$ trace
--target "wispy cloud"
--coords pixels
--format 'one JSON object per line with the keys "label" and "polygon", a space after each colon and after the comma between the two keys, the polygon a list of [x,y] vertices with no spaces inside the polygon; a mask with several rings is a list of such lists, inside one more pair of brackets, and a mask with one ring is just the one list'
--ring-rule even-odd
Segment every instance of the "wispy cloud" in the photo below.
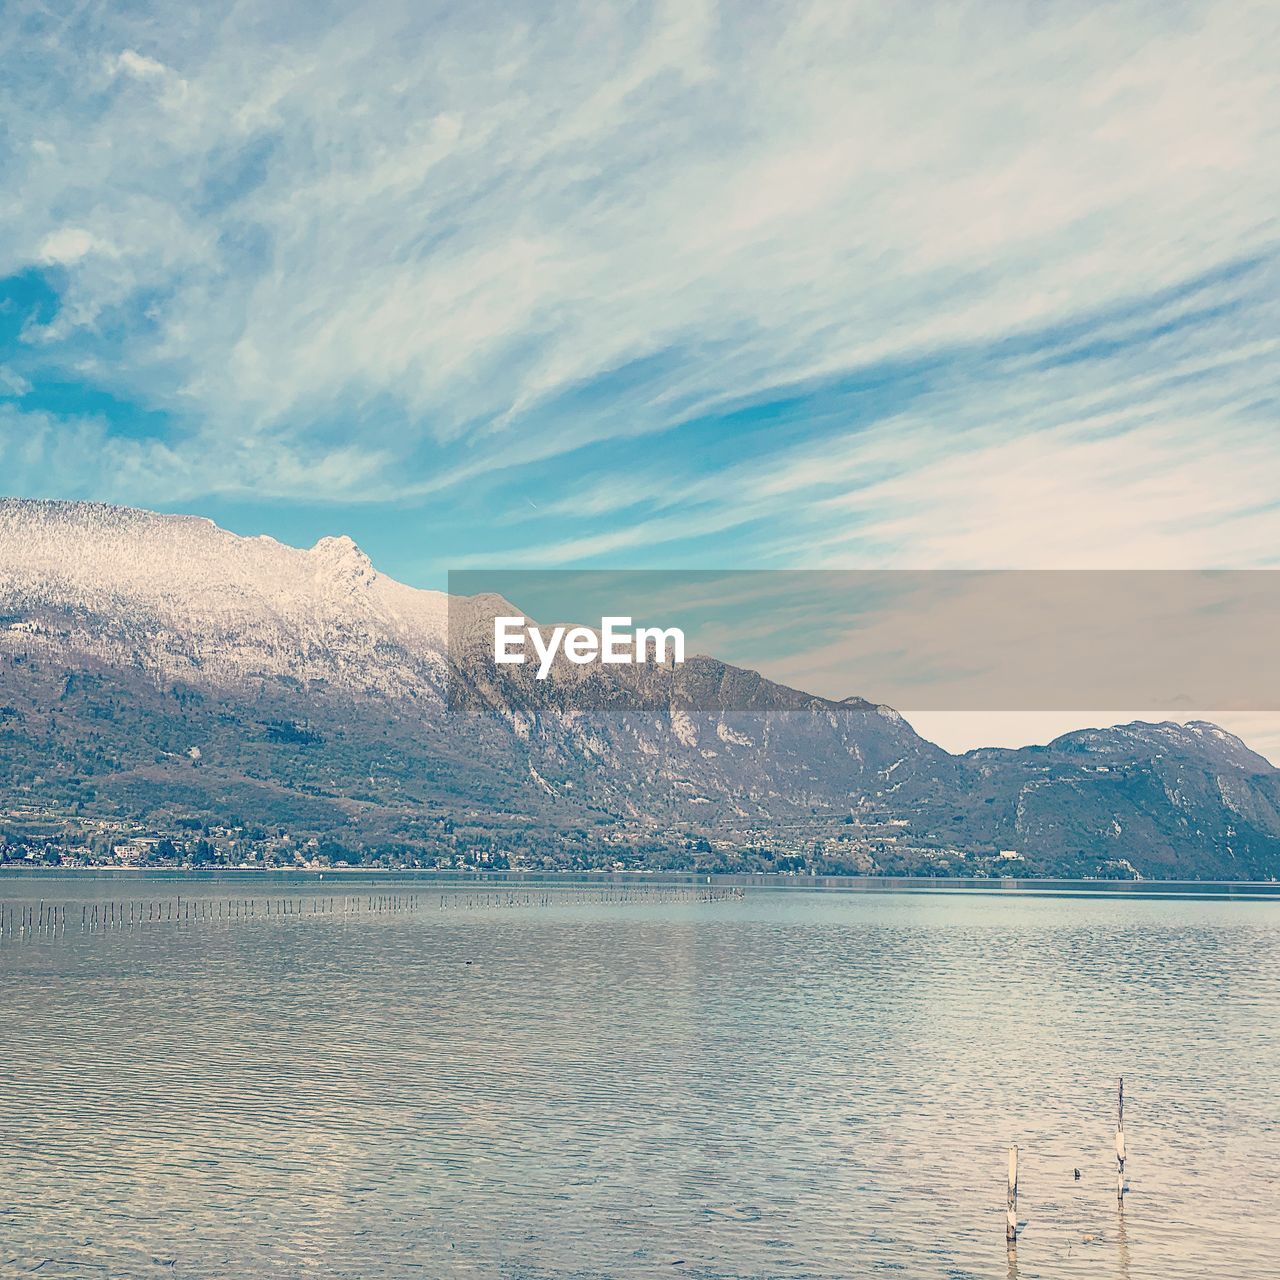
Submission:
{"label": "wispy cloud", "polygon": [[[748,557],[759,563],[972,562],[1273,562],[1275,379],[1278,29],[1272,5],[1240,3],[1019,10],[980,4],[927,8],[828,2],[772,7],[683,2],[619,7],[380,4],[356,14],[330,5],[254,17],[240,6],[84,7],[67,16],[17,2],[0,38],[4,189],[0,196],[0,275],[22,282],[37,272],[51,298],[12,313],[1,360],[31,392],[0,421],[6,487],[192,506],[212,495],[456,505],[457,551],[548,559]],[[165,420],[144,432],[94,406],[99,395]]]}
{"label": "wispy cloud", "polygon": [[[549,510],[587,531],[558,541],[528,543],[512,554],[528,565],[614,558],[646,551],[660,559],[693,547],[706,565],[744,563],[725,549],[735,544],[757,564],[814,567],[1221,567],[1276,564],[1280,542],[1280,453],[1273,438],[1275,369],[1280,337],[1249,333],[1275,283],[1271,270],[1251,270],[1193,289],[1194,301],[1166,299],[1126,314],[1024,335],[1019,342],[961,346],[923,366],[810,389],[790,405],[777,446],[769,440],[781,420],[774,418],[744,458],[709,473],[677,477],[661,466],[606,476]],[[809,425],[816,418],[831,420],[795,440],[785,428],[790,419]],[[865,391],[886,381],[895,389],[886,400]],[[681,440],[708,427],[697,420],[676,433]],[[516,512],[522,526],[537,527],[533,513]]]}

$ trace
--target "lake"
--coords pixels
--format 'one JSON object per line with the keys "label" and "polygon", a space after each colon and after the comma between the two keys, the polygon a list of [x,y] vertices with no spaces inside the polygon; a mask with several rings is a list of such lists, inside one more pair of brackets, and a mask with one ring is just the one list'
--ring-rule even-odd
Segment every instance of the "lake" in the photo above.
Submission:
{"label": "lake", "polygon": [[[1280,1244],[1275,1202],[1280,1156],[1280,901],[1089,894],[858,892],[800,887],[651,885],[469,884],[367,877],[162,879],[50,874],[0,877],[7,926],[29,908],[36,928],[0,939],[0,1274],[53,1276],[450,1277],[600,1280],[605,1277],[1142,1277],[1273,1277]],[[1113,1143],[1117,1076],[1125,1075],[1130,1194],[1117,1210]],[[1012,1255],[1004,1240],[1006,1150],[1020,1146],[1022,1235]]]}

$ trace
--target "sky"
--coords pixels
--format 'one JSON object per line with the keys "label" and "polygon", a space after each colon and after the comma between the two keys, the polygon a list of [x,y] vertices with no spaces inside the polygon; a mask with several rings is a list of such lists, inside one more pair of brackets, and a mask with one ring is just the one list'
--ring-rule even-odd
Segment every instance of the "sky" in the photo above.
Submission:
{"label": "sky", "polygon": [[419,586],[443,587],[447,570],[480,566],[708,568],[1253,568],[1280,561],[1280,360],[1280,18],[1273,3],[955,4],[816,3],[462,4],[32,4],[9,0],[0,32],[0,490],[10,495],[91,499],[207,515],[233,530],[308,545],[324,534],[351,534],[386,573]]}

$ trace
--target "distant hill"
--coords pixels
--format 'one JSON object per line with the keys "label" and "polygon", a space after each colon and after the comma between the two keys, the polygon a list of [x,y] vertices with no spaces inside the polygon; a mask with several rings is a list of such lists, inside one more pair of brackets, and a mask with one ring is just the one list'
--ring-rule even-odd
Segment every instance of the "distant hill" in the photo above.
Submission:
{"label": "distant hill", "polygon": [[1202,878],[1270,878],[1280,872],[1280,770],[1214,725],[1134,725],[1069,734],[1044,747],[949,754],[920,738],[894,710],[858,698],[832,703],[709,658],[693,658],[675,674],[622,668],[594,701],[605,708],[615,692],[630,711],[592,713],[566,694],[566,682],[486,681],[448,658],[446,597],[386,579],[349,539],[326,538],[308,551],[233,535],[204,520],[89,504],[1,500],[0,505],[0,839],[11,852],[51,846],[109,848],[120,833],[151,834],[223,859],[309,847],[306,856],[556,865],[747,867],[926,874],[1099,875]]}

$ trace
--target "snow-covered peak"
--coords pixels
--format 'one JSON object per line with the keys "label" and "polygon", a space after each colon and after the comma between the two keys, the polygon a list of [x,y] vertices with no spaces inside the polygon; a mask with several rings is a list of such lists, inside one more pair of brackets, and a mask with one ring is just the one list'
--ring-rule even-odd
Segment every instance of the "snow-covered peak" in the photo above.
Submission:
{"label": "snow-covered peak", "polygon": [[372,587],[379,577],[370,560],[350,537],[322,537],[308,553],[314,563],[317,585],[321,591],[332,594],[359,593]]}
{"label": "snow-covered peak", "polygon": [[349,571],[371,576],[375,573],[371,561],[348,535],[322,537],[310,550],[309,554],[318,564],[332,566],[341,571]]}
{"label": "snow-covered peak", "polygon": [[269,668],[292,672],[324,652],[340,667],[392,646],[409,658],[437,657],[446,643],[447,599],[443,593],[417,590],[382,576],[350,537],[324,537],[310,550],[291,547],[266,536],[240,537],[203,518],[169,515],[100,504],[0,499],[0,612],[15,624],[57,630],[56,618],[79,618],[86,634],[80,640],[100,648],[136,642],[146,665],[157,663],[172,677],[186,664],[234,675],[263,666],[257,652],[272,654]]}
{"label": "snow-covered peak", "polygon": [[[166,515],[100,504],[44,502],[0,498],[0,588],[24,584],[86,608],[126,599],[161,611],[194,616],[230,605],[285,612],[298,608],[344,608],[378,613],[380,587],[397,588],[401,585],[379,575],[368,558],[348,536],[322,538],[309,550],[291,547],[266,536],[239,537],[200,517]],[[422,619],[443,622],[444,597],[442,593],[419,591]]]}

